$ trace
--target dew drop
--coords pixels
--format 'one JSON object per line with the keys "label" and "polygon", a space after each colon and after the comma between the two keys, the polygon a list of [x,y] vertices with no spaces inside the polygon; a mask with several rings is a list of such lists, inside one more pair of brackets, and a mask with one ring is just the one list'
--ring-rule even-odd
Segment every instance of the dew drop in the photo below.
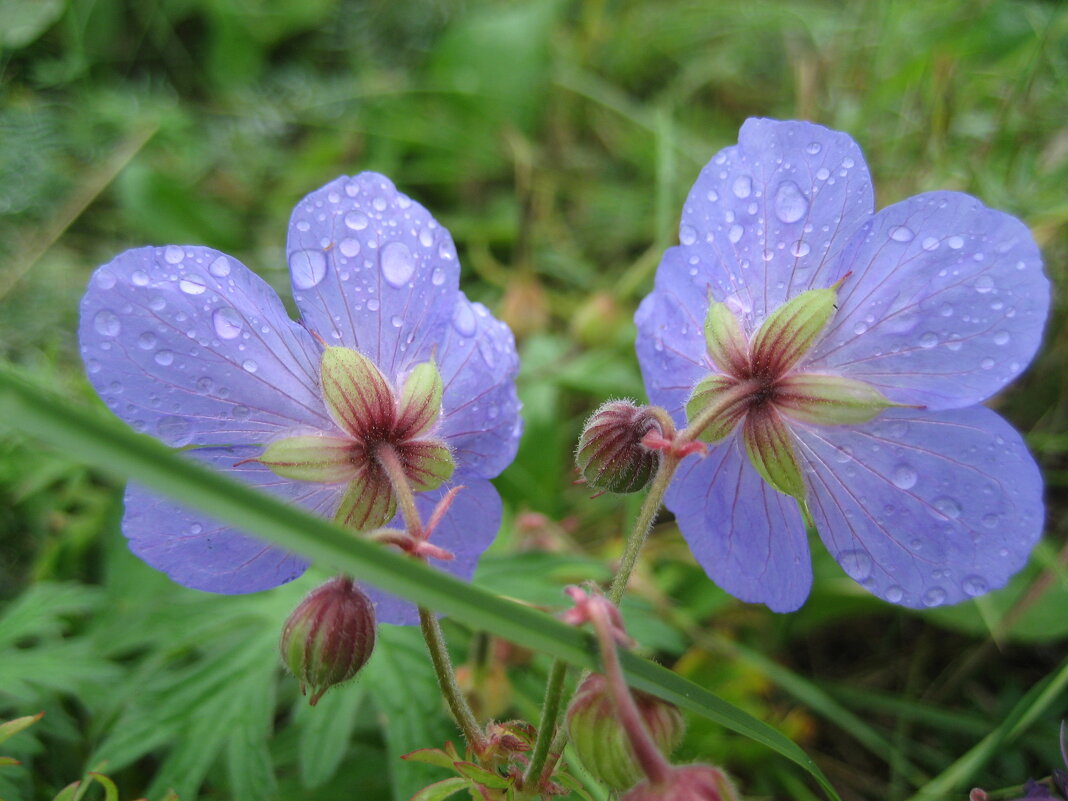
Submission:
{"label": "dew drop", "polygon": [[815,174],[817,179],[821,181],[825,181],[829,178],[830,174],[828,168],[819,168]]}
{"label": "dew drop", "polygon": [[403,320],[399,315],[394,315],[391,319],[391,323],[394,328],[400,328],[403,324]]}
{"label": "dew drop", "polygon": [[993,279],[988,275],[981,275],[976,281],[974,285],[977,292],[984,294],[988,293],[994,290],[995,286]]}
{"label": "dew drop", "polygon": [[942,515],[950,519],[955,519],[959,517],[962,511],[960,504],[955,499],[945,496],[941,496],[933,501],[934,508]]}
{"label": "dew drop", "polygon": [[160,350],[154,354],[154,361],[161,366],[168,366],[172,364],[174,360],[174,352],[167,350]]}
{"label": "dew drop", "polygon": [[149,303],[149,308],[154,311],[161,311],[166,307],[166,302],[162,296],[154,296]]}
{"label": "dew drop", "polygon": [[344,238],[339,244],[339,250],[342,255],[348,258],[352,258],[356,256],[360,253],[361,247],[359,241],[353,238]]}
{"label": "dew drop", "polygon": [[803,257],[809,254],[811,249],[809,245],[804,241],[798,240],[792,245],[791,250],[792,255],[799,258]]}
{"label": "dew drop", "polygon": [[944,317],[949,317],[953,315],[954,311],[953,306],[948,303],[944,303],[940,308],[940,314]]}
{"label": "dew drop", "polygon": [[894,485],[901,489],[906,490],[910,489],[915,486],[918,480],[918,475],[915,469],[907,464],[900,464],[894,468],[891,477]]}
{"label": "dew drop", "polygon": [[850,157],[845,157],[842,162],[842,166],[846,169],[852,168],[855,164],[854,160]]}
{"label": "dew drop", "polygon": [[378,311],[380,307],[380,303],[377,298],[372,298],[367,301],[367,307],[369,311],[374,312]]}
{"label": "dew drop", "polygon": [[244,370],[250,373],[254,373],[258,370],[258,366],[256,362],[250,359],[245,361],[241,364]]}
{"label": "dew drop", "polygon": [[212,315],[213,327],[220,338],[225,339],[233,339],[239,336],[243,328],[243,320],[236,310],[228,306],[215,309]]}
{"label": "dew drop", "polygon": [[396,288],[400,288],[410,280],[415,270],[415,264],[410,249],[402,242],[391,242],[383,248],[380,258],[381,271],[387,283]]}
{"label": "dew drop", "polygon": [[94,317],[94,328],[101,335],[109,337],[115,337],[121,332],[121,324],[115,313],[107,309],[101,309]]}
{"label": "dew drop", "polygon": [[108,290],[113,289],[117,282],[116,276],[111,271],[104,269],[99,269],[95,275],[95,280],[97,284],[101,289]]}
{"label": "dew drop", "polygon": [[856,581],[860,582],[870,577],[873,565],[872,557],[866,552],[859,550],[848,550],[838,554],[836,558],[846,574]]}
{"label": "dew drop", "polygon": [[919,343],[923,348],[928,349],[935,347],[938,343],[939,339],[937,334],[933,332],[927,332],[922,334],[919,340]]}
{"label": "dew drop", "polygon": [[732,190],[735,196],[740,199],[744,199],[750,196],[752,189],[752,181],[749,176],[741,175],[735,179],[732,186]]}
{"label": "dew drop", "polygon": [[146,331],[139,335],[137,342],[139,347],[144,350],[151,350],[155,348],[158,342],[157,336],[153,332]]}
{"label": "dew drop", "polygon": [[171,446],[180,447],[188,444],[191,438],[191,426],[186,419],[175,416],[167,416],[160,419],[157,425],[157,430],[159,437]]}
{"label": "dew drop", "polygon": [[947,595],[945,590],[937,585],[928,589],[924,594],[922,598],[922,602],[924,606],[929,608],[941,605],[946,601]]}
{"label": "dew drop", "polygon": [[149,278],[148,274],[141,270],[137,270],[131,274],[131,281],[135,286],[144,287],[149,283]]}
{"label": "dew drop", "polygon": [[898,242],[905,243],[910,242],[915,236],[914,232],[908,227],[903,225],[899,225],[891,229],[888,236],[893,240]]}
{"label": "dew drop", "polygon": [[995,360],[989,357],[987,357],[982,359],[980,363],[980,367],[985,370],[991,370],[995,365]]}
{"label": "dew drop", "polygon": [[299,289],[310,289],[319,284],[325,276],[326,270],[326,259],[324,253],[319,250],[308,249],[294,252],[289,258],[289,263],[293,284]]}
{"label": "dew drop", "polygon": [[198,390],[203,393],[210,393],[214,387],[214,380],[208,376],[203,376],[197,379],[196,385]]}
{"label": "dew drop", "polygon": [[976,597],[987,592],[989,588],[987,581],[980,576],[972,575],[967,577],[962,581],[961,586],[964,593],[970,597]]}
{"label": "dew drop", "polygon": [[709,202],[716,203],[719,199],[718,193],[714,190],[709,190],[706,195],[706,197]]}
{"label": "dew drop", "polygon": [[211,262],[208,269],[213,276],[220,277],[225,277],[229,275],[231,270],[230,260],[225,256],[220,256]]}
{"label": "dew drop", "polygon": [[457,332],[464,336],[472,336],[476,330],[477,322],[472,309],[469,303],[462,299],[458,301],[454,310],[453,321],[453,325]]}
{"label": "dew drop", "polygon": [[728,238],[731,243],[736,243],[740,241],[744,232],[742,226],[736,224],[731,226],[728,232]]}
{"label": "dew drop", "polygon": [[433,232],[428,228],[421,228],[419,231],[418,238],[420,243],[423,247],[430,248],[434,242]]}
{"label": "dew drop", "polygon": [[938,239],[929,235],[921,243],[923,250],[928,251],[933,251],[938,248],[940,243]]}
{"label": "dew drop", "polygon": [[179,287],[182,292],[189,295],[196,296],[204,293],[207,288],[202,279],[196,276],[189,277],[179,280]]}
{"label": "dew drop", "polygon": [[251,412],[249,408],[245,406],[237,405],[232,408],[230,413],[233,418],[239,420],[246,420],[250,418]]}
{"label": "dew drop", "polygon": [[697,235],[695,229],[691,226],[687,224],[683,224],[680,228],[680,234],[679,232],[680,242],[683,245],[692,245],[696,240]]}
{"label": "dew drop", "polygon": [[372,204],[374,208],[378,211],[384,211],[387,207],[387,202],[384,197],[378,196],[373,199]]}
{"label": "dew drop", "polygon": [[782,181],[777,189],[774,201],[774,208],[776,216],[784,223],[795,223],[804,217],[808,210],[808,202],[798,185],[792,181]]}
{"label": "dew drop", "polygon": [[1003,345],[1007,344],[1010,340],[1010,335],[1008,331],[1003,330],[996,332],[993,338],[994,343],[998,345]]}
{"label": "dew drop", "polygon": [[366,229],[369,223],[367,216],[361,212],[355,211],[345,215],[344,222],[347,227],[353,230],[358,231]]}
{"label": "dew drop", "polygon": [[999,522],[999,516],[995,514],[986,514],[981,520],[983,526],[991,529],[996,528]]}
{"label": "dew drop", "polygon": [[951,249],[958,250],[962,248],[964,244],[964,241],[962,237],[954,235],[947,239],[947,244]]}
{"label": "dew drop", "polygon": [[171,264],[177,264],[183,261],[184,257],[184,252],[181,247],[172,245],[166,247],[164,251],[164,260]]}
{"label": "dew drop", "polygon": [[885,594],[886,600],[892,603],[900,603],[904,596],[904,592],[903,588],[897,585],[893,585],[886,590]]}
{"label": "dew drop", "polygon": [[806,146],[806,152],[811,155],[816,155],[820,153],[822,149],[822,145],[818,142],[813,142]]}
{"label": "dew drop", "polygon": [[436,267],[432,274],[431,280],[433,285],[440,286],[445,282],[446,276],[444,271],[441,267]]}

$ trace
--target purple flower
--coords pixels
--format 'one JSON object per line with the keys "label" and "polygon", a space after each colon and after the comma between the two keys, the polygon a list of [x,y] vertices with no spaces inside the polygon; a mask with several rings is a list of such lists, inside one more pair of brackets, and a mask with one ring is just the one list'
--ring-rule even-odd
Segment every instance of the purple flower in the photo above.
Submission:
{"label": "purple flower", "polygon": [[[210,248],[187,245],[129,250],[95,271],[81,307],[80,343],[90,380],[110,408],[125,421],[175,447],[189,446],[188,455],[264,490],[361,530],[390,522],[397,506],[375,456],[384,445],[396,455],[418,493],[416,502],[425,521],[451,487],[464,486],[433,533],[433,543],[456,555],[443,568],[466,579],[500,527],[501,502],[490,481],[514,459],[521,427],[514,381],[518,365],[511,331],[458,289],[459,264],[449,232],[380,174],[339,178],[307,196],[294,210],[286,243],[294,297],[304,323],[293,323],[275,291],[242,264]],[[130,483],[122,527],[136,555],[187,587],[235,595],[267,589],[299,577],[307,562]],[[408,624],[417,620],[414,606],[374,591],[379,621]],[[373,390],[374,401],[361,410],[353,399]]]}
{"label": "purple flower", "polygon": [[738,145],[721,151],[702,171],[683,208],[679,245],[664,253],[653,290],[636,313],[638,354],[650,399],[668,409],[678,424],[695,423],[711,446],[708,455],[688,457],[665,497],[698,561],[713,580],[736,597],[781,611],[795,610],[806,600],[812,580],[805,521],[812,522],[844,571],[871,592],[891,602],[917,608],[954,603],[1002,586],[1025,562],[1044,525],[1040,474],[1019,435],[997,414],[978,405],[1020,374],[1038,347],[1050,299],[1038,249],[1024,224],[961,193],[928,192],[873,213],[873,187],[861,153],[850,136],[808,123],[750,119],[741,128]]}

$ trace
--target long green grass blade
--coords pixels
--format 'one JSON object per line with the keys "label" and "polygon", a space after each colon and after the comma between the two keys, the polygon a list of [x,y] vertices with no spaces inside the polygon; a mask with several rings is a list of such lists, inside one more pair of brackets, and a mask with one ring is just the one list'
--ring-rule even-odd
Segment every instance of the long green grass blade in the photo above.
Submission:
{"label": "long green grass blade", "polygon": [[[138,434],[121,423],[94,415],[32,384],[7,365],[0,365],[0,424],[40,439],[74,457],[123,477],[132,477],[149,487],[334,570],[343,571],[414,602],[440,611],[469,625],[588,669],[598,668],[597,649],[592,637],[539,611],[509,601],[357,537],[335,525],[193,462],[148,436]],[[837,793],[817,765],[797,745],[771,727],[689,681],[653,663],[628,653],[623,655],[623,666],[632,684],[759,742],[795,762],[815,778],[831,799],[838,801]]]}

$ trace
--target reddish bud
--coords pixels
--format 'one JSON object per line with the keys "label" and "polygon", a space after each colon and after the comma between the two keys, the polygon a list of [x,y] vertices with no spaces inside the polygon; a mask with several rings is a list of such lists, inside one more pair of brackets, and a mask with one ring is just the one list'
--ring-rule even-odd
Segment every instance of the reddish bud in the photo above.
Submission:
{"label": "reddish bud", "polygon": [[660,453],[645,446],[641,440],[650,432],[662,433],[660,423],[649,407],[638,407],[626,400],[608,401],[594,412],[586,423],[576,450],[576,463],[587,483],[596,488],[616,493],[628,493],[643,490],[652,479],[659,465]]}
{"label": "reddish bud", "polygon": [[348,577],[337,577],[314,590],[302,601],[286,621],[281,635],[280,648],[283,664],[300,680],[302,693],[311,692],[310,703],[314,706],[328,688],[353,678],[371,656],[376,639],[376,623],[373,605],[366,595]]}
{"label": "reddish bud", "polygon": [[684,766],[672,767],[667,780],[654,785],[649,780],[645,780],[620,797],[620,801],[737,801],[736,791],[725,773],[709,765],[696,764]]}
{"label": "reddish bud", "polygon": [[[580,685],[567,712],[567,723],[571,739],[582,763],[592,775],[613,789],[622,790],[634,785],[643,775],[625,732],[619,722],[605,676],[591,673]],[[662,753],[668,755],[677,747],[683,735],[684,723],[681,712],[673,705],[646,693],[632,690],[633,697],[645,727]]]}

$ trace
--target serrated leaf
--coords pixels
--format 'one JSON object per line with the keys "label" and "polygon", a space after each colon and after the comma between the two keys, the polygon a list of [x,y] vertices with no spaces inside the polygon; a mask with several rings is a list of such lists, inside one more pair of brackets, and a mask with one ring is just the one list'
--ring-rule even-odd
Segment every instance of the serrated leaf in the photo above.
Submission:
{"label": "serrated leaf", "polygon": [[503,789],[508,787],[511,782],[495,773],[470,762],[457,762],[454,765],[456,771],[462,775],[485,787]]}
{"label": "serrated leaf", "polygon": [[441,801],[470,786],[470,782],[464,778],[453,777],[435,783],[424,788],[416,793],[411,797],[410,801]]}
{"label": "serrated leaf", "polygon": [[403,755],[401,758],[407,761],[416,762],[440,767],[450,771],[454,769],[455,760],[451,756],[441,749],[435,748],[426,748],[413,751]]}

